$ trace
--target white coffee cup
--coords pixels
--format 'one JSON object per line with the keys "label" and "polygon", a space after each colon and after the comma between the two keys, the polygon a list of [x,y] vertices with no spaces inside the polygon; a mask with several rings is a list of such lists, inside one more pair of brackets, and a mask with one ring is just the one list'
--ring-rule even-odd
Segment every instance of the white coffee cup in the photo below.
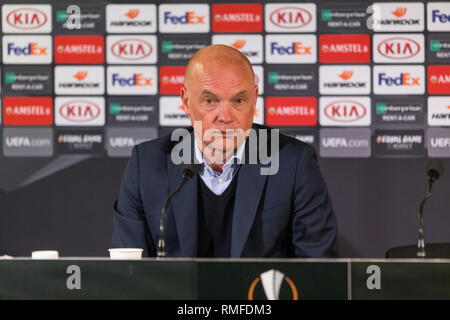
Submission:
{"label": "white coffee cup", "polygon": [[143,249],[137,248],[112,248],[114,249],[109,249],[111,259],[126,260],[138,260],[142,258],[142,255]]}
{"label": "white coffee cup", "polygon": [[51,259],[57,259],[59,258],[59,254],[58,251],[54,250],[40,250],[36,251],[33,251],[31,257],[33,259],[40,259],[44,260]]}

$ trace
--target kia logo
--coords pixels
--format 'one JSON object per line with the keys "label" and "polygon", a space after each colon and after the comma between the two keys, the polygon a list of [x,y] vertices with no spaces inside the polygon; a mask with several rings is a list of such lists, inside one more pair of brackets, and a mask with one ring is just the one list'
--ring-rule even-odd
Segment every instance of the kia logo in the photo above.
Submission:
{"label": "kia logo", "polygon": [[90,101],[82,100],[74,100],[65,103],[61,106],[59,112],[62,117],[67,120],[73,122],[87,122],[91,121],[95,119],[100,115],[101,109],[98,105]]}
{"label": "kia logo", "polygon": [[340,101],[335,101],[325,106],[324,111],[325,116],[330,119],[334,121],[341,122],[354,122],[361,119],[366,115],[367,111],[366,107],[362,104],[358,102],[349,100],[338,100]]}
{"label": "kia logo", "polygon": [[274,11],[270,16],[270,21],[277,26],[289,29],[300,28],[310,23],[312,19],[312,15],[306,10],[301,8],[293,7],[283,7],[285,8],[280,8]]}
{"label": "kia logo", "polygon": [[411,58],[418,54],[420,50],[420,44],[412,39],[403,37],[396,37],[392,38],[386,39],[380,43],[377,47],[379,53],[384,56],[388,58],[395,59],[399,59],[399,60]]}
{"label": "kia logo", "polygon": [[19,29],[26,30],[30,30],[37,29],[44,25],[47,21],[47,15],[42,11],[37,9],[31,8],[21,8],[14,10],[9,13],[6,18],[7,23],[13,27]]}
{"label": "kia logo", "polygon": [[148,56],[152,53],[152,48],[151,44],[141,39],[131,38],[127,39],[123,39],[113,44],[111,48],[111,53],[115,56],[120,59],[131,61],[141,60]]}

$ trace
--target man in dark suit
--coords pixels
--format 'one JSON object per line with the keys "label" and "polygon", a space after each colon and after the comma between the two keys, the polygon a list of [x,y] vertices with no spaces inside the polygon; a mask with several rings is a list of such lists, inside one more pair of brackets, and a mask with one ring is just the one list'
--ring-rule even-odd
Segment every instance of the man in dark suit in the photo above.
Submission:
{"label": "man in dark suit", "polygon": [[[253,124],[258,91],[251,64],[245,56],[230,46],[214,45],[202,49],[193,56],[186,67],[185,84],[181,92],[181,98],[186,112],[190,117],[193,127],[182,136],[180,141],[172,141],[171,135],[143,143],[133,148],[130,160],[124,174],[118,199],[114,207],[112,247],[138,247],[144,249],[143,256],[155,256],[160,230],[161,210],[170,192],[176,189],[182,180],[181,165],[176,160],[180,144],[191,148],[182,148],[181,154],[201,164],[200,173],[186,183],[179,193],[174,196],[168,208],[165,233],[167,256],[184,257],[338,257],[336,220],[329,195],[319,169],[314,149],[309,145],[281,134],[267,127]],[[271,166],[271,170],[263,171],[266,166]]]}

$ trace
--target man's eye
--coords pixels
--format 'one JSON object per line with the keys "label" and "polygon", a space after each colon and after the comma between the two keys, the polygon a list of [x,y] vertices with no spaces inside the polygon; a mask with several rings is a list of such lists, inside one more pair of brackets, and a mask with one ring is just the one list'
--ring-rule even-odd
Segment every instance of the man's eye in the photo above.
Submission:
{"label": "man's eye", "polygon": [[208,104],[212,104],[213,102],[213,100],[211,99],[206,99],[206,103]]}
{"label": "man's eye", "polygon": [[244,99],[240,98],[236,99],[236,101],[239,105],[240,104],[244,103]]}

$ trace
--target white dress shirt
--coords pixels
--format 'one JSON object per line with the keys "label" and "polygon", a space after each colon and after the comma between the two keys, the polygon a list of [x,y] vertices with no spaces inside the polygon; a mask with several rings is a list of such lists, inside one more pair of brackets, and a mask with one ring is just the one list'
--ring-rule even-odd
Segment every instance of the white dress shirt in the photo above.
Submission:
{"label": "white dress shirt", "polygon": [[201,165],[201,169],[199,174],[203,181],[210,190],[216,195],[220,195],[224,192],[231,182],[240,164],[245,146],[246,141],[239,146],[236,150],[234,154],[226,163],[223,167],[223,172],[218,172],[214,170],[207,164],[199,147],[196,140],[194,141],[195,149],[195,155],[196,159]]}

